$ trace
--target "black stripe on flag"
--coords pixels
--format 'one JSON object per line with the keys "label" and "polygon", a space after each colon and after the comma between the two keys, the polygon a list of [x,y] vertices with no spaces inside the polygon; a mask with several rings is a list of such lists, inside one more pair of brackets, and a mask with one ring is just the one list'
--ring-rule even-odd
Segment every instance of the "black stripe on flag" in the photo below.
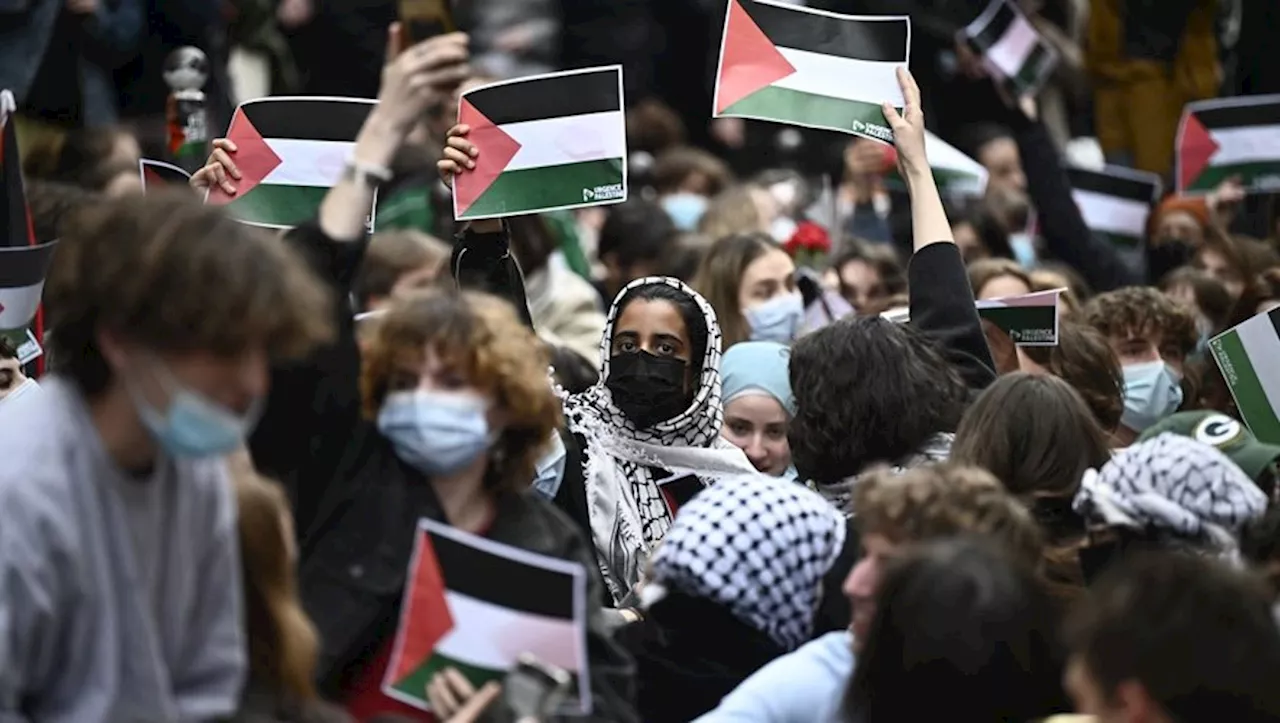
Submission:
{"label": "black stripe on flag", "polygon": [[876,20],[859,20],[829,16],[751,0],[732,0],[739,2],[741,6],[776,47],[792,49],[859,60],[901,63],[905,63],[908,44],[909,21],[903,18]]}
{"label": "black stripe on flag", "polygon": [[303,98],[267,99],[247,102],[240,107],[242,111],[263,138],[281,138],[322,141],[353,142],[358,134],[374,104],[369,102]]}
{"label": "black stripe on flag", "polygon": [[33,243],[24,188],[15,125],[11,114],[3,120],[3,132],[0,136],[0,197],[0,240],[0,246],[9,247],[25,247]]}
{"label": "black stripe on flag", "polygon": [[12,247],[0,248],[0,288],[15,288],[32,286],[43,281],[47,275],[56,245],[56,241],[34,246]]}
{"label": "black stripe on flag", "polygon": [[1259,103],[1226,105],[1196,109],[1193,113],[1208,130],[1242,127],[1280,125],[1280,97],[1273,96],[1267,102]]}
{"label": "black stripe on flag", "polygon": [[1000,4],[991,19],[972,40],[979,49],[984,51],[996,45],[1003,36],[1009,31],[1019,14],[1017,10],[1003,0],[993,0]]}
{"label": "black stripe on flag", "polygon": [[569,574],[527,564],[467,544],[440,534],[426,533],[431,535],[430,539],[448,590],[502,607],[559,619],[571,619],[574,614],[574,577]]}
{"label": "black stripe on flag", "polygon": [[1067,172],[1072,189],[1149,204],[1154,202],[1160,184],[1154,179],[1149,180],[1123,177],[1106,173],[1076,168],[1068,168]]}
{"label": "black stripe on flag", "polygon": [[464,96],[478,111],[496,125],[623,110],[620,83],[620,69],[612,67],[595,70],[513,82],[468,92]]}
{"label": "black stripe on flag", "polygon": [[1268,312],[1268,317],[1278,337],[1280,337],[1280,306]]}

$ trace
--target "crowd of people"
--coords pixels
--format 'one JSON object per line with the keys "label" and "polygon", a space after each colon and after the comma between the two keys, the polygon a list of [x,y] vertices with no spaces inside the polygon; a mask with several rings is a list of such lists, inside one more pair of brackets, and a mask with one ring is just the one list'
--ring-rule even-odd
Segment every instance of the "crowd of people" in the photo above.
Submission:
{"label": "crowd of people", "polygon": [[[661,25],[658,4],[476,0],[468,28],[405,47],[392,2],[231,2],[232,15],[191,0],[0,0],[0,87],[13,87],[32,236],[58,243],[43,291],[43,374],[0,339],[0,679],[0,721],[53,723],[569,720],[526,702],[512,684],[476,686],[454,668],[435,675],[423,691],[430,713],[386,691],[422,518],[583,569],[589,720],[722,723],[1089,720],[1098,723],[1256,723],[1280,720],[1280,448],[1251,434],[1208,347],[1212,336],[1280,305],[1280,206],[1229,179],[1206,197],[1165,196],[1152,211],[1140,259],[1090,230],[1073,199],[1065,168],[1091,153],[1168,176],[1177,114],[1188,100],[1268,89],[1266,3],[1169,2],[1142,15],[1122,0],[1024,4],[1063,56],[1062,70],[1039,96],[1010,100],[952,39],[967,10],[921,0],[911,68],[897,71],[905,107],[883,107],[894,144],[706,115],[711,103],[652,52],[660,26],[686,69],[706,60],[674,39],[711,30],[724,3],[681,2],[688,26]],[[271,56],[268,90],[378,98],[315,219],[280,234],[243,224],[201,198],[212,185],[234,197],[244,177],[235,143],[219,138],[188,188],[141,189],[137,161],[149,144],[145,124],[117,124],[136,96],[118,80],[182,43],[206,48],[220,84],[249,73],[244,49]],[[626,61],[630,199],[615,205],[455,224],[450,189],[485,153],[467,125],[453,125],[460,88],[610,57]],[[974,302],[1063,288],[1055,346],[1020,346],[979,315]],[[926,152],[926,121],[988,169],[985,193],[965,199],[941,191]],[[893,2],[807,2],[836,11],[891,12]]]}

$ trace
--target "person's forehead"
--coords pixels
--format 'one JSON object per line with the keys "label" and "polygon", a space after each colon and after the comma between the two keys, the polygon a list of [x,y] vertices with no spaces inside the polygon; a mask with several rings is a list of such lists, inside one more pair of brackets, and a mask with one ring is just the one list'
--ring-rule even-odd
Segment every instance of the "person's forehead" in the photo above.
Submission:
{"label": "person's forehead", "polygon": [[645,333],[665,333],[681,336],[687,335],[683,318],[678,307],[669,301],[659,299],[655,300],[637,299],[629,303],[617,320],[615,334],[624,332]]}
{"label": "person's forehead", "polygon": [[785,423],[787,419],[786,413],[781,404],[772,395],[762,390],[745,393],[733,399],[725,405],[725,416],[761,424]]}
{"label": "person's forehead", "polygon": [[748,280],[771,279],[775,277],[792,273],[795,267],[794,263],[787,254],[779,249],[771,249],[760,257],[748,264],[744,272],[744,281]]}

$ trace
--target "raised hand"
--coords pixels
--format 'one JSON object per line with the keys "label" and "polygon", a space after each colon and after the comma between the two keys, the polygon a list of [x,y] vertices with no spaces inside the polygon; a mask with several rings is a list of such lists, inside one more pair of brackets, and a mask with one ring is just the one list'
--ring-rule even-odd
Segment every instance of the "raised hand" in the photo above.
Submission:
{"label": "raised hand", "polygon": [[446,144],[442,154],[442,159],[437,162],[437,169],[440,176],[447,186],[452,186],[454,176],[467,170],[475,169],[475,159],[479,154],[479,150],[466,138],[470,131],[470,127],[465,124],[458,124],[448,130],[446,137]]}
{"label": "raised hand", "polygon": [[455,88],[470,75],[467,34],[457,32],[436,36],[401,51],[403,43],[401,27],[396,23],[389,28],[388,51],[388,64],[384,67],[376,112],[391,131],[406,134],[426,115],[427,109],[449,99]]}
{"label": "raised hand", "polygon": [[893,132],[899,168],[904,180],[910,181],[912,176],[922,174],[929,175],[930,171],[925,150],[925,127],[919,87],[910,73],[905,67],[898,67],[897,76],[905,100],[904,107],[901,113],[889,102],[882,103],[882,111]]}

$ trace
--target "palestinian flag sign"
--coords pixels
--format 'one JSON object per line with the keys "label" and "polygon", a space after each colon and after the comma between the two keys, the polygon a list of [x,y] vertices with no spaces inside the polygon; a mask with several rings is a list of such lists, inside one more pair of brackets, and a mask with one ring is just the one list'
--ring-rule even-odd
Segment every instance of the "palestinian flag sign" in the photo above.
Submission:
{"label": "palestinian flag sign", "polygon": [[1280,366],[1275,361],[1280,358],[1280,308],[1257,315],[1212,339],[1209,347],[1232,393],[1241,416],[1251,431],[1260,441],[1270,444],[1280,444]]}
{"label": "palestinian flag sign", "polygon": [[245,223],[272,228],[291,228],[314,218],[326,193],[341,177],[352,152],[357,135],[376,102],[362,99],[310,97],[269,97],[244,102],[234,113],[226,137],[238,147],[233,159],[242,173],[235,195],[228,195],[216,184],[210,187],[207,203],[225,205],[230,214]]}
{"label": "palestinian flag sign", "polygon": [[1147,222],[1154,203],[1160,196],[1162,182],[1158,175],[1117,167],[1108,166],[1100,171],[1072,168],[1067,169],[1073,197],[1088,227],[1095,233],[1110,241],[1116,248],[1123,250],[1141,249],[1146,235]]}
{"label": "palestinian flag sign", "polygon": [[591,707],[586,648],[586,574],[583,566],[488,540],[424,518],[419,526],[392,656],[382,685],[385,695],[425,710],[431,710],[425,689],[434,676],[447,668],[455,668],[477,688],[491,680],[503,680],[522,654],[531,654],[542,662],[565,670],[575,677],[574,693],[569,697],[567,713],[589,714]]}
{"label": "palestinian flag sign", "polygon": [[845,132],[891,144],[894,138],[881,109],[886,100],[901,110],[905,102],[895,74],[898,67],[908,65],[911,30],[908,16],[849,16],[762,0],[729,0],[716,76],[713,116],[744,117]]}
{"label": "palestinian flag sign", "polygon": [[[976,197],[984,194],[988,178],[988,173],[983,165],[970,158],[957,149],[926,130],[925,135],[926,152],[935,182],[943,196],[952,197]],[[894,164],[887,177],[890,185],[900,189],[906,188]]]}
{"label": "palestinian flag sign", "polygon": [[140,159],[139,166],[144,193],[169,188],[188,186],[191,176],[185,170],[173,164],[147,159]]}
{"label": "palestinian flag sign", "polygon": [[676,474],[664,480],[658,482],[660,492],[672,518],[674,518],[680,509],[707,486],[696,475]]}
{"label": "palestinian flag sign", "polygon": [[[44,281],[56,243],[55,239],[41,239],[47,243],[38,246],[25,194],[15,125],[11,117],[16,110],[16,100],[9,90],[0,90],[0,255],[0,308],[0,334],[9,339],[17,350],[20,363],[24,364],[42,356],[43,316],[40,304]],[[42,361],[35,373],[43,373]]]}
{"label": "palestinian flag sign", "polygon": [[454,177],[454,212],[456,220],[474,220],[610,204],[626,200],[628,194],[626,137],[621,65],[539,75],[483,86],[464,93],[459,104],[458,123],[470,126],[469,140],[479,149],[475,168]]}
{"label": "palestinian flag sign", "polygon": [[1177,136],[1176,180],[1178,193],[1207,193],[1229,178],[1237,176],[1250,192],[1272,192],[1280,190],[1280,95],[1215,99],[1190,103],[1184,109]]}
{"label": "palestinian flag sign", "polygon": [[1039,34],[1025,15],[1009,0],[992,0],[979,16],[960,32],[961,39],[980,56],[990,72],[1003,79],[1012,94],[1017,97],[1036,93],[1047,80],[1057,61],[1057,53]]}
{"label": "palestinian flag sign", "polygon": [[1059,302],[1064,288],[1030,294],[987,300],[978,300],[976,304],[979,317],[990,322],[1005,332],[1017,346],[1056,346],[1058,342]]}

